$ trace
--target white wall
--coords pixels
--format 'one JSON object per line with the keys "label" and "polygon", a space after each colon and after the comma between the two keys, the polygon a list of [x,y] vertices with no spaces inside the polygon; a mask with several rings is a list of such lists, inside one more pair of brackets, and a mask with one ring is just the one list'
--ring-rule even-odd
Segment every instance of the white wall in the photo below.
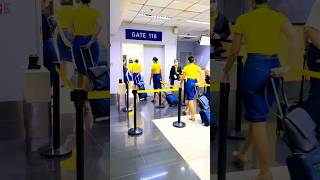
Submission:
{"label": "white wall", "polygon": [[[13,0],[9,1],[5,1],[10,3],[10,14],[1,14],[0,17],[0,55],[0,84],[1,88],[0,93],[0,101],[22,101],[23,81],[23,69],[28,63],[28,56],[33,53],[37,53],[41,58],[40,41],[41,43],[40,32],[40,10],[38,11],[39,6],[38,4],[39,0]],[[42,58],[38,60],[42,63]]]}
{"label": "white wall", "polygon": [[[173,61],[176,57],[177,45],[177,36],[173,34],[171,27],[154,26],[135,24],[131,24],[123,23],[120,27],[118,31],[115,35],[111,35],[110,61],[111,61],[110,75],[112,77],[110,81],[111,85],[110,90],[111,93],[116,93],[117,84],[119,79],[122,78],[122,55],[121,44],[124,43],[147,44],[150,45],[164,45],[164,73],[164,78],[167,82],[169,79],[169,74],[171,66]],[[146,41],[126,40],[125,37],[125,29],[134,29],[154,31],[161,31],[163,34],[163,41],[161,42]]]}

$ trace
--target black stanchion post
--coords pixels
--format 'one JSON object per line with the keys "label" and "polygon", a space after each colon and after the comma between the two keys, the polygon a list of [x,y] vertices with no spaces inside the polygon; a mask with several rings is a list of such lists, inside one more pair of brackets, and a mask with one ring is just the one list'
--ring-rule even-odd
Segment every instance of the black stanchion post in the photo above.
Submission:
{"label": "black stanchion post", "polygon": [[235,140],[243,140],[245,137],[244,133],[241,128],[242,114],[242,108],[241,89],[241,84],[240,79],[243,69],[243,67],[242,56],[238,56],[237,61],[237,81],[236,100],[236,112],[235,125],[235,129],[230,133],[229,138]]}
{"label": "black stanchion post", "polygon": [[52,140],[52,144],[47,148],[43,149],[40,150],[40,155],[47,157],[53,158],[56,157],[63,157],[71,155],[72,151],[66,149],[60,145],[60,94],[60,84],[59,75],[57,71],[56,70],[56,66],[59,70],[60,67],[59,62],[54,62],[52,66],[52,72],[51,72],[53,87],[53,113],[52,132],[51,136]]}
{"label": "black stanchion post", "polygon": [[155,105],[155,108],[165,108],[165,106],[161,101],[161,92],[159,92],[158,96],[159,94],[159,103],[156,107]]}
{"label": "black stanchion post", "polygon": [[123,112],[130,112],[133,110],[129,108],[129,87],[127,82],[126,84],[126,96],[125,94],[126,98],[126,106],[123,110]]}
{"label": "black stanchion post", "polygon": [[87,98],[87,93],[85,90],[81,89],[77,89],[72,92],[71,93],[71,100],[74,102],[76,110],[76,151],[77,149],[76,162],[77,166],[76,173],[77,180],[84,180],[84,122],[83,118],[84,114],[83,115],[84,107],[84,103]]}
{"label": "black stanchion post", "polygon": [[137,136],[142,134],[143,132],[144,131],[140,128],[137,128],[137,104],[136,106],[137,98],[137,92],[138,94],[137,90],[133,90],[132,92],[134,96],[134,111],[133,109],[134,113],[134,128],[132,128],[128,130],[128,134],[132,136]]}
{"label": "black stanchion post", "polygon": [[[304,87],[305,77],[304,73],[301,78],[302,78],[301,80],[300,89],[299,100],[298,104],[300,107],[304,104],[303,103]],[[303,70],[305,70],[306,66],[306,60],[307,56],[305,53],[303,63]]]}
{"label": "black stanchion post", "polygon": [[220,90],[220,115],[219,125],[220,123],[219,132],[218,152],[218,180],[225,180],[226,178],[226,170],[227,156],[226,158],[227,152],[227,137],[228,117],[228,100],[229,96],[230,84],[228,83],[221,83]]}
{"label": "black stanchion post", "polygon": [[173,126],[178,128],[182,128],[186,126],[187,125],[183,122],[181,122],[181,103],[182,89],[183,88],[179,87],[179,94],[178,109],[178,121],[173,122]]}
{"label": "black stanchion post", "polygon": [[184,93],[183,94],[183,101],[181,105],[182,106],[187,106],[186,103],[186,88],[185,84],[186,86],[186,82],[187,81],[183,80]]}

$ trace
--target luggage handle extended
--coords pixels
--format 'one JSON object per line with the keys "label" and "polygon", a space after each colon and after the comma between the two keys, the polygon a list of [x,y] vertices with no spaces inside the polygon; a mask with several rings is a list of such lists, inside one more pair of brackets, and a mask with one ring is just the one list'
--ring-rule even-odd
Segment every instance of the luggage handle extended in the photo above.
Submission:
{"label": "luggage handle extended", "polygon": [[85,60],[83,51],[86,50],[88,51],[90,58],[90,62],[91,60],[92,67],[95,67],[94,60],[93,62],[93,57],[91,51],[91,49],[89,48],[84,48],[84,46],[81,46],[80,49],[81,54],[82,58],[86,71],[88,71],[88,67],[86,63],[86,60]]}

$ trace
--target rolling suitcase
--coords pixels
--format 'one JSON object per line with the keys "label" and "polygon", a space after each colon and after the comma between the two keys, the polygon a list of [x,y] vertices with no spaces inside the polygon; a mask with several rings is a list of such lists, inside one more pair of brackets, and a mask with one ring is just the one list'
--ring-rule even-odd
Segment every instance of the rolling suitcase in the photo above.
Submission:
{"label": "rolling suitcase", "polygon": [[[108,90],[109,88],[109,76],[107,66],[104,65],[96,66],[94,62],[93,61],[92,55],[90,49],[84,49],[82,47],[80,51],[81,53],[84,65],[91,83],[93,90],[98,91]],[[107,120],[110,116],[109,105],[110,107],[110,99],[95,99],[93,100],[89,100],[93,116],[96,121]],[[87,63],[91,63],[90,67]]]}
{"label": "rolling suitcase", "polygon": [[[143,78],[141,76],[137,76],[136,79],[136,80],[138,83],[137,85],[139,90],[145,90],[145,87]],[[147,100],[148,94],[146,93],[138,93],[139,99],[140,100]]]}
{"label": "rolling suitcase", "polygon": [[200,95],[198,98],[198,102],[200,109],[200,115],[202,122],[204,126],[214,126],[216,129],[218,126],[218,124],[216,120],[215,122],[214,116],[211,112],[208,98],[204,95]]}
{"label": "rolling suitcase", "polygon": [[[287,112],[283,112],[278,94],[278,91],[275,84],[274,78],[271,78],[271,82],[272,88],[274,92],[279,114],[279,118],[281,121],[281,125],[284,131],[284,139],[287,144],[290,148],[292,152],[292,155],[288,156],[286,160],[286,163],[292,180],[320,180],[320,148],[319,143],[316,136],[316,125],[315,123],[304,109],[298,107],[285,114]],[[287,102],[283,87],[283,85],[279,87],[285,100],[286,108],[290,107]],[[283,84],[283,80],[280,80],[280,83]]]}
{"label": "rolling suitcase", "polygon": [[166,99],[168,103],[171,107],[177,106],[179,102],[177,97],[171,92],[165,92],[166,98]]}

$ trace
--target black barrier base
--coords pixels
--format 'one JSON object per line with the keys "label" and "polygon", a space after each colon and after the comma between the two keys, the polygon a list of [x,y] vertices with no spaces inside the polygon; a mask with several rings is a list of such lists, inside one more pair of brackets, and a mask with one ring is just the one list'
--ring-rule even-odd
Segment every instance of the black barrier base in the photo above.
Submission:
{"label": "black barrier base", "polygon": [[165,105],[163,104],[159,105],[156,105],[155,108],[165,108]]}
{"label": "black barrier base", "polygon": [[174,123],[173,121],[173,126],[177,128],[183,128],[187,125],[183,122],[181,122],[175,121]]}
{"label": "black barrier base", "polygon": [[232,131],[228,137],[229,139],[236,140],[244,140],[245,138],[244,132],[240,131]]}
{"label": "black barrier base", "polygon": [[72,151],[70,150],[65,149],[67,148],[61,147],[57,149],[52,148],[54,147],[46,147],[48,148],[39,149],[40,153],[41,156],[49,158],[54,158],[61,157],[61,158],[70,156],[72,155]]}
{"label": "black barrier base", "polygon": [[126,107],[121,110],[124,112],[129,112],[134,111],[132,109],[128,108],[127,109]]}
{"label": "black barrier base", "polygon": [[129,128],[128,134],[131,136],[138,136],[142,134],[143,132],[144,131],[140,128],[135,128],[137,129],[132,128],[130,130]]}

